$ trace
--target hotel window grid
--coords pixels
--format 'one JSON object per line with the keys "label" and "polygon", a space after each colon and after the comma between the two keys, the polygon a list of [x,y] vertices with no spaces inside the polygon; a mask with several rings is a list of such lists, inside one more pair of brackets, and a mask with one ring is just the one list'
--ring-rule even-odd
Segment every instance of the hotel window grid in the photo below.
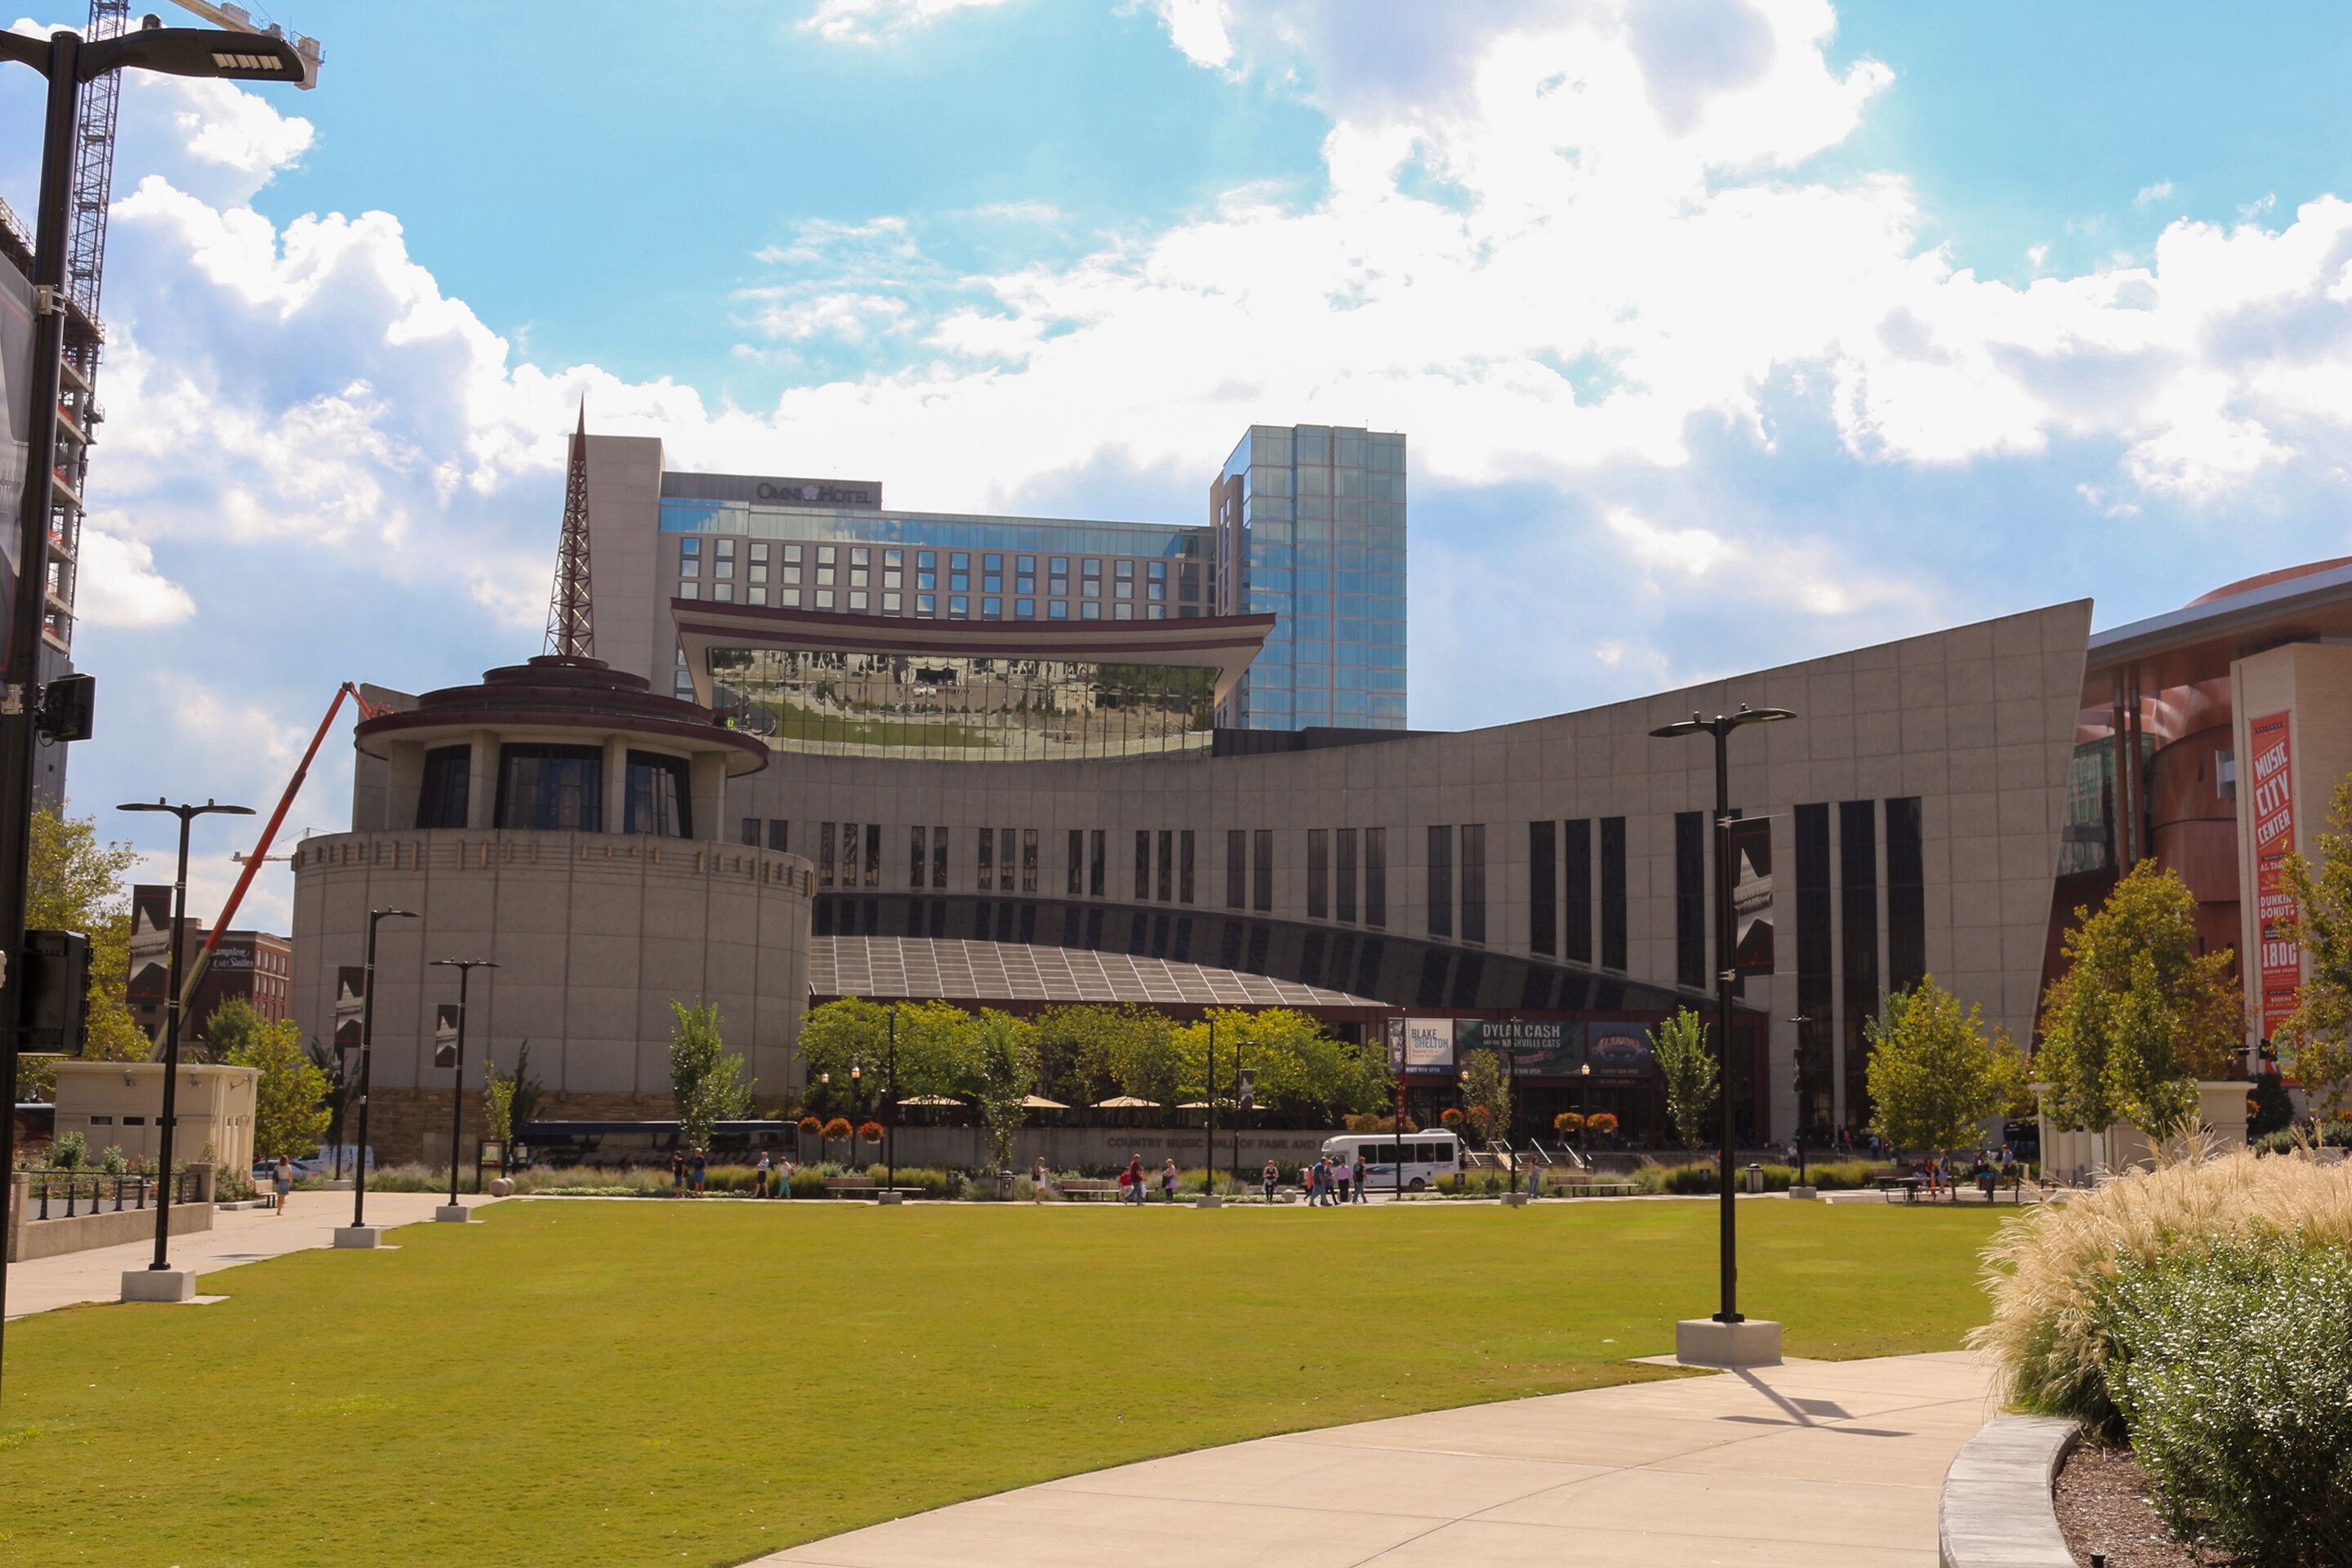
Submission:
{"label": "hotel window grid", "polygon": [[1014,830],[1009,826],[998,829],[999,844],[999,873],[998,890],[1007,892],[1014,891]]}
{"label": "hotel window grid", "polygon": [[948,888],[950,847],[950,830],[946,826],[933,827],[932,854],[932,890],[944,890]]}
{"label": "hotel window grid", "polygon": [[768,847],[772,851],[780,853],[789,852],[790,824],[788,819],[770,819],[768,826]]}
{"label": "hotel window grid", "polygon": [[601,803],[604,759],[602,748],[541,744],[502,744],[494,820],[500,828],[603,832]]}
{"label": "hotel window grid", "polygon": [[1686,988],[1702,989],[1706,987],[1706,889],[1704,814],[1695,811],[1675,813],[1674,900],[1676,984]]}
{"label": "hotel window grid", "polygon": [[1567,962],[1589,964],[1592,959],[1592,838],[1591,819],[1567,819],[1563,824],[1563,867],[1562,893],[1565,915],[1560,956]]}
{"label": "hotel window grid", "polygon": [[1157,900],[1163,902],[1171,901],[1173,888],[1173,835],[1172,830],[1162,829],[1158,831],[1156,865],[1157,868]]}
{"label": "hotel window grid", "polygon": [[1352,828],[1337,829],[1336,916],[1340,922],[1353,923],[1357,917],[1357,830]]}
{"label": "hotel window grid", "polygon": [[1226,903],[1229,908],[1239,910],[1245,907],[1246,866],[1245,861],[1246,847],[1244,829],[1231,829],[1227,831],[1226,860]]}
{"label": "hotel window grid", "polygon": [[1066,896],[1075,899],[1084,895],[1085,834],[1083,829],[1068,829],[1066,835],[1067,854],[1066,884]]}
{"label": "hotel window grid", "polygon": [[1922,800],[1918,797],[1895,797],[1885,801],[1887,867],[1888,990],[1906,990],[1917,984],[1927,973]]}
{"label": "hotel window grid", "polygon": [[466,828],[469,804],[471,748],[468,744],[432,748],[425,753],[415,825],[419,828]]}
{"label": "hotel window grid", "polygon": [[1556,954],[1558,936],[1557,847],[1557,826],[1549,819],[1528,823],[1529,912],[1529,943],[1531,953],[1550,956]]}
{"label": "hotel window grid", "polygon": [[917,826],[910,828],[908,870],[908,888],[919,890],[924,889],[927,881],[928,837],[926,826]]}
{"label": "hotel window grid", "polygon": [[859,824],[845,823],[841,825],[841,886],[847,888],[858,886],[859,881]]}
{"label": "hotel window grid", "polygon": [[1134,833],[1134,866],[1133,894],[1135,901],[1142,902],[1150,900],[1150,832],[1139,829]]}
{"label": "hotel window grid", "polygon": [[1038,890],[1039,848],[1039,832],[1034,828],[1023,829],[1021,879],[1021,891],[1026,894],[1035,894]]}
{"label": "hotel window grid", "polygon": [[1180,831],[1179,841],[1179,902],[1189,906],[1195,903],[1195,834],[1192,828]]}
{"label": "hotel window grid", "polygon": [[745,817],[740,820],[740,842],[747,847],[757,847],[761,842],[761,820],[755,817]]}
{"label": "hotel window grid", "polygon": [[1465,825],[1461,831],[1462,888],[1461,931],[1464,941],[1483,943],[1486,939],[1486,825]]}
{"label": "hotel window grid", "polygon": [[1318,828],[1307,830],[1307,911],[1309,919],[1328,919],[1328,847],[1327,830]]}
{"label": "hotel window grid", "polygon": [[1622,972],[1627,968],[1627,829],[1624,816],[1600,818],[1601,880],[1601,963],[1603,968]]}
{"label": "hotel window grid", "polygon": [[1453,914],[1453,827],[1449,825],[1427,827],[1426,896],[1426,931],[1431,937],[1451,937],[1454,930]]}
{"label": "hotel window grid", "polygon": [[1092,897],[1104,897],[1107,890],[1107,830],[1096,829],[1091,832],[1089,870],[1089,892]]}
{"label": "hotel window grid", "polygon": [[687,759],[629,749],[625,753],[625,833],[683,838],[694,837]]}
{"label": "hotel window grid", "polygon": [[1385,849],[1385,828],[1364,828],[1365,923],[1372,927],[1385,927],[1387,913],[1387,862]]}
{"label": "hotel window grid", "polygon": [[1271,912],[1273,906],[1274,855],[1273,833],[1271,829],[1255,829],[1253,836],[1253,900],[1255,909],[1260,912]]}
{"label": "hotel window grid", "polygon": [[1798,1026],[1797,1059],[1802,1099],[1797,1110],[1799,1126],[1809,1133],[1829,1130],[1834,1121],[1833,1034],[1834,1013],[1832,901],[1829,806],[1825,804],[1798,805],[1793,811],[1797,1010],[1803,1022]]}
{"label": "hotel window grid", "polygon": [[1858,1127],[1868,1124],[1871,1105],[1866,1084],[1867,1043],[1864,1026],[1876,1012],[1879,1001],[1878,920],[1876,878],[1875,802],[1865,800],[1839,803],[1841,897],[1845,1108],[1848,1124]]}
{"label": "hotel window grid", "polygon": [[978,890],[984,892],[992,890],[994,883],[994,835],[992,829],[982,827],[977,832],[976,887]]}
{"label": "hotel window grid", "polygon": [[833,823],[819,823],[819,885],[827,888],[834,887],[835,879],[835,856]]}

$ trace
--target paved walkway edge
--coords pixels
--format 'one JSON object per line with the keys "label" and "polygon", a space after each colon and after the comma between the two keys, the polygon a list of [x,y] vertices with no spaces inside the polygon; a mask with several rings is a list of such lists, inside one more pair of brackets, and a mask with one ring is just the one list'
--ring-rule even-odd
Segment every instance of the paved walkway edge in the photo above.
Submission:
{"label": "paved walkway edge", "polygon": [[2056,1517],[2053,1494],[2055,1476],[2079,1437],[2079,1425],[2071,1419],[2004,1415],[1992,1420],[1964,1446],[1946,1474],[1939,1504],[1939,1559],[1942,1568],[2075,1568]]}

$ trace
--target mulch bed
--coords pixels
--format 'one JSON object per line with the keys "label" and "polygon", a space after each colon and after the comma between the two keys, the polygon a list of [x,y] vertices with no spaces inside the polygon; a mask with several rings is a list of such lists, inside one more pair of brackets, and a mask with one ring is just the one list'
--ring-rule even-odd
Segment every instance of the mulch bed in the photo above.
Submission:
{"label": "mulch bed", "polygon": [[2095,1552],[2103,1554],[2106,1568],[2228,1568],[2240,1561],[2231,1555],[2175,1541],[2149,1498],[2154,1488],[2127,1447],[2083,1444],[2072,1451],[2055,1483],[2055,1513],[2079,1568],[2091,1568]]}

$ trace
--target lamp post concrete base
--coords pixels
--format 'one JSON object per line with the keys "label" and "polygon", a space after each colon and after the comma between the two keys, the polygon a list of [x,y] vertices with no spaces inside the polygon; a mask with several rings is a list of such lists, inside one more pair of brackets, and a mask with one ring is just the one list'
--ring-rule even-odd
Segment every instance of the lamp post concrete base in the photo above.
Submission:
{"label": "lamp post concrete base", "polygon": [[1677,1322],[1675,1360],[1685,1365],[1727,1368],[1774,1365],[1781,1363],[1781,1325],[1776,1321],[1748,1319],[1734,1324],[1709,1319],[1683,1320]]}
{"label": "lamp post concrete base", "polygon": [[1530,1201],[1525,1191],[1507,1193],[1502,1195],[1501,1202],[1505,1206],[1524,1206]]}
{"label": "lamp post concrete base", "polygon": [[340,1249],[374,1249],[382,1247],[383,1226],[360,1225],[336,1227],[333,1232],[333,1247]]}
{"label": "lamp post concrete base", "polygon": [[191,1269],[139,1269],[123,1271],[120,1300],[126,1302],[188,1303],[195,1300],[197,1274]]}
{"label": "lamp post concrete base", "polygon": [[1202,1194],[1195,1197],[1193,1207],[1203,1209],[1222,1208],[1224,1205],[1224,1199],[1220,1195],[1213,1194]]}
{"label": "lamp post concrete base", "polygon": [[1792,1200],[1816,1200],[1819,1195],[1818,1189],[1811,1185],[1792,1185],[1787,1191],[1787,1196]]}
{"label": "lamp post concrete base", "polygon": [[877,1194],[877,1204],[887,1205],[895,1205],[903,1204],[905,1194],[894,1189],[884,1191]]}
{"label": "lamp post concrete base", "polygon": [[445,1205],[436,1207],[433,1214],[436,1222],[456,1223],[463,1224],[471,1222],[472,1217],[469,1209],[461,1205]]}

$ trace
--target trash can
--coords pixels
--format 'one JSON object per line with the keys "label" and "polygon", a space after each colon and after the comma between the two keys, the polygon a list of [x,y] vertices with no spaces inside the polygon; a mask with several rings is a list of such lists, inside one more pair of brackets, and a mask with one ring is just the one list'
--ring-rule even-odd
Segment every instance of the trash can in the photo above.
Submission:
{"label": "trash can", "polygon": [[1746,1168],[1746,1184],[1747,1191],[1752,1194],[1761,1194],[1765,1189],[1763,1173],[1760,1163],[1751,1163]]}

